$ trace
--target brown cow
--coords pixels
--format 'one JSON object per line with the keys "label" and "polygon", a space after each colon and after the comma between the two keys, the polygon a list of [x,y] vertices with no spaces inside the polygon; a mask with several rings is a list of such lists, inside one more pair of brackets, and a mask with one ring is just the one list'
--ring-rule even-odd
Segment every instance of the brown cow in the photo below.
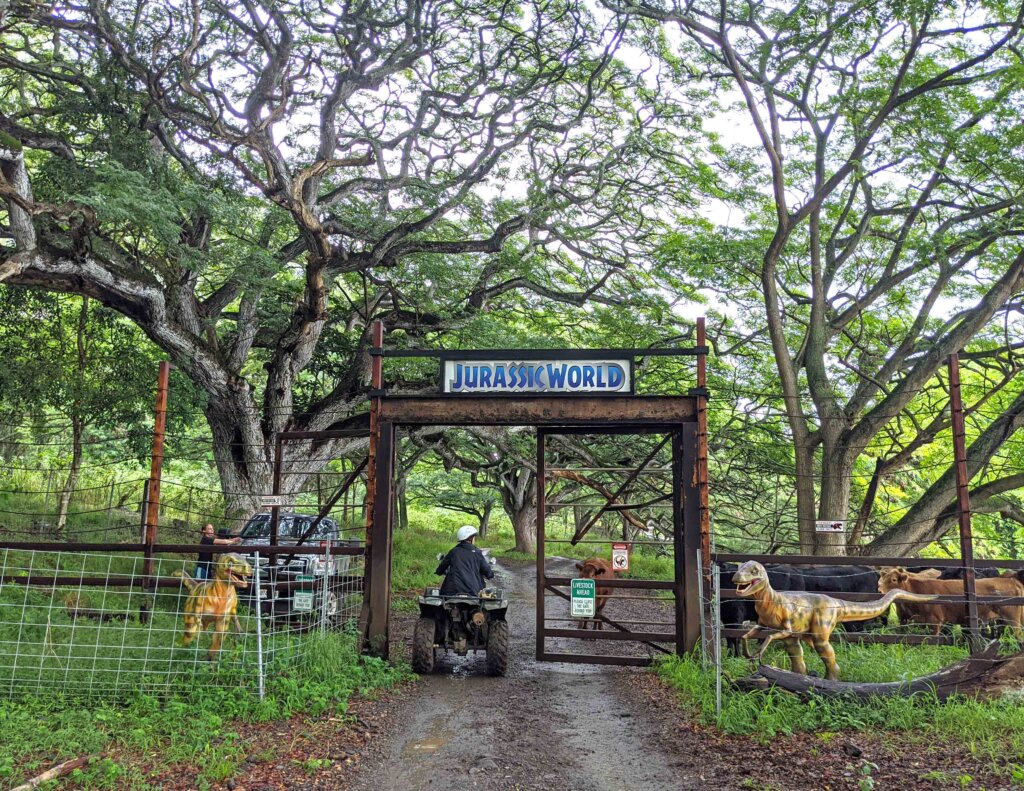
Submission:
{"label": "brown cow", "polygon": [[[595,614],[600,616],[613,590],[611,587],[599,585],[601,580],[614,578],[614,573],[610,561],[602,558],[594,557],[576,563],[576,568],[580,573],[581,578],[597,580],[596,589]],[[596,617],[593,621],[595,630],[602,630],[603,622]],[[578,623],[578,628],[586,629],[591,619],[583,619]]]}
{"label": "brown cow", "polygon": [[[900,568],[885,570],[880,576],[878,587],[883,594],[895,587],[915,593],[963,596],[963,581],[923,578]],[[958,603],[916,604],[904,602],[901,610],[907,621],[931,625],[936,635],[940,634],[942,626],[947,623],[965,625],[967,621],[966,605]],[[978,602],[978,621],[1009,624],[1018,640],[1024,638],[1022,623],[1024,619],[1024,606],[994,603]],[[979,596],[991,596],[1012,597],[1024,596],[1024,583],[1016,577],[999,577],[976,580],[976,591]]]}

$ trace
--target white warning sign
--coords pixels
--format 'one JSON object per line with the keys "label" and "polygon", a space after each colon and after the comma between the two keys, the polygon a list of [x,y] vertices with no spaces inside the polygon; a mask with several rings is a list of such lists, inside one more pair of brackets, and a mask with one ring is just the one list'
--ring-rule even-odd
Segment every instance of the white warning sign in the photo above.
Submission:
{"label": "white warning sign", "polygon": [[621,543],[612,543],[612,559],[611,557],[612,568],[614,572],[624,572],[629,570],[629,556],[630,544],[623,542]]}

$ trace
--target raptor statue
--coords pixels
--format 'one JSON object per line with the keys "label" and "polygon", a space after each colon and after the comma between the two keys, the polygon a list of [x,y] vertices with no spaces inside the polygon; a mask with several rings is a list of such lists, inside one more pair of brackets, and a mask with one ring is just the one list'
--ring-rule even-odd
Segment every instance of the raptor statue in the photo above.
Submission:
{"label": "raptor statue", "polygon": [[213,580],[196,581],[183,572],[175,572],[175,576],[180,576],[188,592],[184,608],[185,629],[182,638],[182,644],[186,647],[197,637],[202,629],[212,626],[214,632],[209,652],[209,659],[216,659],[231,619],[238,634],[242,632],[237,613],[237,588],[247,588],[252,571],[250,563],[241,554],[227,553],[219,556],[213,564]]}
{"label": "raptor statue", "polygon": [[794,673],[807,674],[801,641],[810,642],[826,666],[826,678],[831,681],[839,681],[839,670],[830,641],[830,636],[836,625],[843,622],[864,620],[883,615],[896,600],[923,602],[932,600],[936,596],[915,594],[899,589],[892,589],[880,599],[866,602],[850,602],[818,593],[776,591],[771,587],[765,567],[755,561],[747,561],[741,565],[732,578],[738,596],[754,599],[759,624],[742,636],[745,656],[750,657],[747,640],[765,637],[758,652],[757,661],[759,665],[768,646],[776,640],[782,640]]}

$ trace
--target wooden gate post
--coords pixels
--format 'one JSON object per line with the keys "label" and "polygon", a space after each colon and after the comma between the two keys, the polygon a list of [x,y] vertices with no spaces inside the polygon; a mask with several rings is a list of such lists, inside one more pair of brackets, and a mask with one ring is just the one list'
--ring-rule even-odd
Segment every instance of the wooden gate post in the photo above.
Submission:
{"label": "wooden gate post", "polygon": [[953,353],[949,358],[950,396],[951,421],[954,447],[956,480],[957,503],[959,515],[959,534],[964,576],[964,590],[967,601],[967,615],[969,640],[973,651],[978,647],[980,639],[976,587],[976,577],[973,550],[973,543],[966,450],[964,417],[959,370],[958,355]]}

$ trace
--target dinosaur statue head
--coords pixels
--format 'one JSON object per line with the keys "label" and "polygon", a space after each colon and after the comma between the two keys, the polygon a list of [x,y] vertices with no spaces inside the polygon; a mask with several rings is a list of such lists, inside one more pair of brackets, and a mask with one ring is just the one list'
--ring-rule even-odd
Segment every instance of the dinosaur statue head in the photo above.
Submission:
{"label": "dinosaur statue head", "polygon": [[223,580],[238,588],[247,588],[249,584],[249,578],[252,574],[252,568],[250,564],[243,556],[236,553],[227,553],[219,556],[214,565],[214,577],[219,580]]}
{"label": "dinosaur statue head", "polygon": [[756,561],[747,561],[741,565],[732,577],[738,595],[745,597],[750,597],[755,595],[768,585],[768,576],[764,567]]}

